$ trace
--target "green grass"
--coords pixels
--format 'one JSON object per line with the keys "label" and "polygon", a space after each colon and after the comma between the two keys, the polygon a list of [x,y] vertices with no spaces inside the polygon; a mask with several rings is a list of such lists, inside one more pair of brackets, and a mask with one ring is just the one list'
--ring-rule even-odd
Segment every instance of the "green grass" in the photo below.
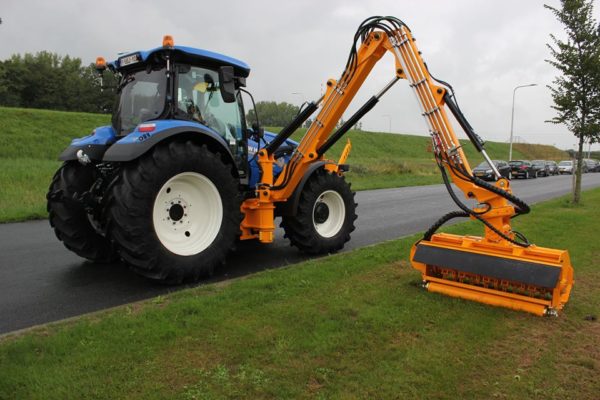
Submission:
{"label": "green grass", "polygon": [[45,195],[55,172],[60,167],[60,162],[46,159],[24,158],[11,159],[7,158],[0,158],[0,201],[0,222],[22,221],[29,219],[43,218],[47,216]]}
{"label": "green grass", "polygon": [[[600,242],[588,240],[600,217],[600,189],[584,193],[584,206],[572,207],[564,198],[535,206],[532,214],[515,220],[516,227],[541,246],[569,249],[576,274],[576,282],[569,305],[559,318],[544,318],[428,293],[418,288],[419,276],[407,263],[409,249],[416,236],[257,274],[247,278],[194,288],[67,322],[44,327],[0,341],[0,398],[54,399],[75,398],[180,399],[267,398],[288,399],[364,398],[457,399],[596,399],[600,389],[598,374],[600,367],[600,322],[583,319],[600,309]],[[473,222],[447,228],[449,232],[480,233]]]}
{"label": "green grass", "polygon": [[73,138],[87,135],[96,127],[110,123],[110,117],[106,115],[70,112],[0,107],[0,222],[11,222],[47,217],[45,196],[53,175],[60,165],[58,156]]}
{"label": "green grass", "polygon": [[31,109],[11,108],[0,107],[0,158],[28,158],[56,160],[59,154],[68,146],[72,139],[88,135],[95,127],[111,124],[109,115]]}
{"label": "green grass", "polygon": [[[93,128],[111,123],[108,115],[0,107],[0,163],[3,167],[0,173],[0,223],[45,217],[45,195],[53,172],[59,165],[55,160],[72,139],[89,134]],[[360,190],[441,183],[441,178],[431,154],[427,152],[429,138],[420,136],[351,131],[347,136],[352,140],[353,150],[348,161],[351,166],[348,178],[353,184],[353,189]],[[535,158],[545,150],[548,158],[564,158],[559,150],[546,146],[541,151],[538,145],[533,145],[521,151],[516,146],[514,154],[519,158]],[[486,147],[493,158],[507,158],[508,144],[489,142]],[[473,166],[481,161],[471,146],[466,146],[467,152]],[[332,149],[330,157],[337,158],[345,141],[341,141]],[[298,140],[306,129],[301,129],[293,136]],[[535,152],[536,157],[529,157]]]}

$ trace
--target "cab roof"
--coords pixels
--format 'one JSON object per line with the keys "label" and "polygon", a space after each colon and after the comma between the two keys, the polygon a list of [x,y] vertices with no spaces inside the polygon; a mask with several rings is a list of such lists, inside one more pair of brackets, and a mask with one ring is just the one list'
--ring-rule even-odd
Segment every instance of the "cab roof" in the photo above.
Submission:
{"label": "cab roof", "polygon": [[250,66],[242,61],[222,54],[206,50],[184,46],[173,46],[167,47],[163,46],[145,51],[130,52],[120,55],[118,59],[109,63],[115,69],[121,69],[120,60],[126,57],[139,54],[142,62],[147,62],[151,56],[160,52],[171,51],[174,53],[174,61],[180,61],[216,67],[225,66],[232,66],[237,76],[246,77],[250,74]]}

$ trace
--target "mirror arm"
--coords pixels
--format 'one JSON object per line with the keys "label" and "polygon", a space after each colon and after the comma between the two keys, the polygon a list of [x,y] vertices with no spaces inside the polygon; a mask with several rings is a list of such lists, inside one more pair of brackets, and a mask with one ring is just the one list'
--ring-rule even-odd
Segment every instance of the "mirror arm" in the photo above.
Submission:
{"label": "mirror arm", "polygon": [[254,111],[255,117],[255,121],[252,125],[252,129],[254,130],[254,133],[260,141],[264,136],[264,129],[260,125],[257,109],[255,101],[252,94],[248,91],[244,89],[240,88],[239,90],[249,95],[251,99]]}

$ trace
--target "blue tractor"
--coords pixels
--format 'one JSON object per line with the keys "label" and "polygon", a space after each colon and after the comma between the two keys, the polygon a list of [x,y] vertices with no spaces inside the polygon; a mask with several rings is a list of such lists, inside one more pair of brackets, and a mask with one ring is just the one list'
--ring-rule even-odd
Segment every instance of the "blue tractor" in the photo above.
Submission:
{"label": "blue tractor", "polygon": [[[289,139],[289,134],[306,115],[290,126],[285,136],[264,133],[257,122],[251,127],[247,126],[241,93],[251,69],[245,62],[213,52],[175,45],[168,35],[160,48],[127,54],[108,64],[99,58],[96,65],[99,72],[109,69],[118,79],[116,100],[111,125],[96,128],[90,135],[72,141],[59,157],[64,163],[54,176],[47,196],[50,224],[66,247],[80,256],[95,262],[125,261],[133,270],[148,278],[169,283],[192,281],[211,274],[238,240],[252,236],[242,235],[241,226],[245,214],[241,203],[257,196],[261,173],[256,154],[277,138],[272,174],[276,179],[299,144]],[[310,253],[327,253],[339,250],[350,237],[349,233],[354,229],[355,205],[352,193],[340,174],[324,173],[322,161],[307,172],[289,204],[278,204],[275,215],[283,216],[284,227],[293,244]],[[309,209],[306,216],[299,216],[298,209]]]}

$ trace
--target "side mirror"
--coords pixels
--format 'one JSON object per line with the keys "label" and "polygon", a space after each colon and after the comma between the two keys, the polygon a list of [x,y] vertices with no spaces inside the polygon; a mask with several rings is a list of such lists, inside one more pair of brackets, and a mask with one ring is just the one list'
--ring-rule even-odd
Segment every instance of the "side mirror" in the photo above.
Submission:
{"label": "side mirror", "polygon": [[233,67],[229,66],[221,66],[218,72],[219,76],[220,90],[223,101],[227,103],[231,103],[236,101],[236,97],[234,75],[234,71]]}
{"label": "side mirror", "polygon": [[264,128],[260,127],[256,122],[252,124],[252,129],[256,138],[256,141],[263,138],[264,136]]}

